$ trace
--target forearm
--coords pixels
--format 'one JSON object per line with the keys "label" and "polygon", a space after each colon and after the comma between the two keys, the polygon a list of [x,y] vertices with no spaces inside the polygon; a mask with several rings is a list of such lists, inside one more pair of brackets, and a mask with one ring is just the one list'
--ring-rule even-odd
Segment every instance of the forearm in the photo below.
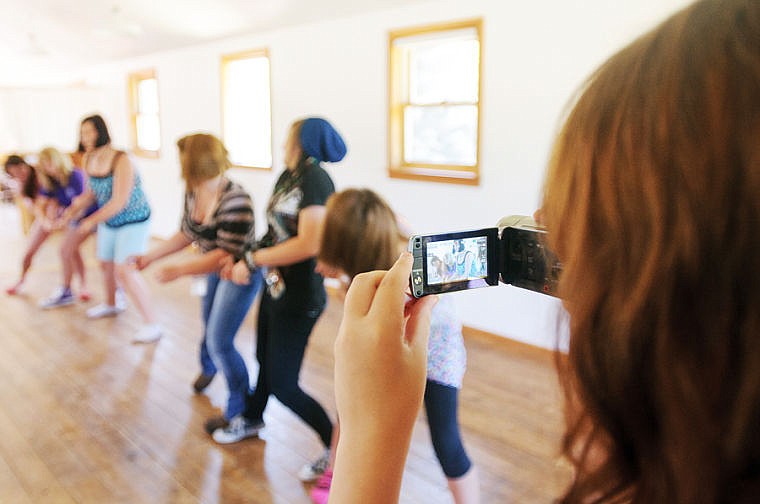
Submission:
{"label": "forearm", "polygon": [[313,205],[302,209],[299,213],[297,233],[290,238],[274,246],[260,249],[255,252],[253,258],[257,265],[266,266],[285,266],[297,263],[316,256],[320,249],[322,230],[325,214],[325,207],[320,205]]}
{"label": "forearm", "polygon": [[297,235],[279,244],[269,247],[257,250],[254,254],[254,259],[257,265],[269,267],[285,266],[297,263],[316,256],[318,252],[318,244],[316,247],[310,244],[301,237]]}
{"label": "forearm", "polygon": [[222,249],[216,249],[211,251],[179,263],[175,266],[180,276],[207,274],[209,273],[216,272],[220,269],[220,265],[223,258],[230,254]]}
{"label": "forearm", "polygon": [[346,504],[360,502],[367,504],[385,504],[398,502],[405,463],[411,439],[411,429],[407,432],[392,431],[378,431],[373,434],[366,432],[358,432],[354,434],[345,431],[345,425],[342,424],[329,500],[330,504]]}
{"label": "forearm", "polygon": [[35,219],[41,222],[47,217],[48,198],[42,197],[38,197],[34,202],[32,209]]}
{"label": "forearm", "polygon": [[118,213],[125,206],[126,202],[120,202],[112,200],[110,200],[87,218],[89,220],[94,224],[99,224],[106,221]]}
{"label": "forearm", "polygon": [[177,232],[168,239],[147,253],[144,257],[150,262],[152,262],[177,252],[189,246],[191,242],[183,232]]}
{"label": "forearm", "polygon": [[70,205],[62,212],[61,219],[65,221],[69,221],[76,218],[81,215],[85,208],[93,203],[95,197],[90,193],[84,193],[74,199]]}
{"label": "forearm", "polygon": [[56,220],[60,212],[60,207],[57,201],[52,199],[48,199],[48,201],[45,206],[45,213],[44,217],[48,222],[52,222]]}

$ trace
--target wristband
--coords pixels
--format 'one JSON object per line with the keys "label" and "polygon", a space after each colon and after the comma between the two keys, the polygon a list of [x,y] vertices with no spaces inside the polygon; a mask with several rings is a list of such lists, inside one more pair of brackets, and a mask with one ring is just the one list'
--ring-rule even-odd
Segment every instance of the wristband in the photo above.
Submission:
{"label": "wristband", "polygon": [[243,258],[245,262],[245,263],[249,270],[251,272],[255,271],[258,267],[253,257],[253,250],[248,250],[243,254]]}

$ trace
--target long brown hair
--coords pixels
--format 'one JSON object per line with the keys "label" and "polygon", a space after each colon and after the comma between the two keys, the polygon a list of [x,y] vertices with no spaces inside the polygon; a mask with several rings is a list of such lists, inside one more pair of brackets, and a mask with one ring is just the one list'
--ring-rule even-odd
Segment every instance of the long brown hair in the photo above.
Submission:
{"label": "long brown hair", "polygon": [[[90,122],[97,132],[95,147],[100,147],[109,144],[111,140],[107,125],[103,117],[99,114],[95,114],[84,118],[81,122],[82,126],[85,122]],[[84,151],[84,147],[81,143],[81,139],[79,145],[82,151]]]}
{"label": "long brown hair", "polygon": [[325,263],[341,269],[351,278],[360,273],[375,270],[389,270],[399,255],[399,244],[402,237],[398,227],[395,215],[389,206],[379,195],[368,189],[348,189],[331,195],[326,204],[327,212],[324,225],[320,252],[318,258]]}
{"label": "long brown hair", "polygon": [[26,171],[26,177],[22,184],[20,192],[25,197],[33,199],[36,198],[39,191],[39,183],[37,177],[36,170],[24,160],[24,158],[16,154],[11,154],[6,160],[4,166],[6,173],[10,175],[11,171],[11,167],[16,166],[24,167]]}
{"label": "long brown hair", "polygon": [[559,289],[571,322],[569,353],[559,371],[570,406],[563,450],[577,470],[564,502],[635,502],[639,503],[756,502],[760,495],[760,161],[760,3],[756,0],[707,0],[689,6],[609,59],[588,81],[556,141],[545,188],[543,212],[553,248],[564,264]]}
{"label": "long brown hair", "polygon": [[302,127],[305,120],[303,118],[292,123],[289,129],[288,136],[286,142],[285,163],[287,168],[291,169],[295,169],[305,157],[300,137]]}

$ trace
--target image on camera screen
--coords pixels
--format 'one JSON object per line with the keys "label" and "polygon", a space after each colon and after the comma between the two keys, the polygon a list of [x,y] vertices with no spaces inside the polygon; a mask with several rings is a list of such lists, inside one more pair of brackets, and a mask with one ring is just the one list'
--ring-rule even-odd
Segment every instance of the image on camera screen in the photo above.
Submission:
{"label": "image on camera screen", "polygon": [[434,242],[428,242],[426,246],[427,266],[427,284],[431,285],[472,280],[485,278],[488,272],[487,257],[487,236],[482,236]]}

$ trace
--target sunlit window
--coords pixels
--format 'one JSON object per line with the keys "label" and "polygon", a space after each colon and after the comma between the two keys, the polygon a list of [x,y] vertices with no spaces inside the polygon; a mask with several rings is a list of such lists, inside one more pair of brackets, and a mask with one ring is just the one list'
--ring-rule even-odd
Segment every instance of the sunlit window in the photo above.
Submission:
{"label": "sunlit window", "polygon": [[391,32],[389,40],[390,64],[389,152],[390,174],[395,177],[429,179],[447,182],[477,184],[479,180],[480,72],[481,62],[481,20],[472,20],[429,27],[408,29]]}
{"label": "sunlit window", "polygon": [[230,161],[237,166],[271,169],[272,161],[271,108],[270,89],[270,66],[268,53],[265,49],[240,54],[224,56],[222,60],[222,122],[224,143],[229,152]]}
{"label": "sunlit window", "polygon": [[157,157],[160,151],[161,141],[159,113],[159,105],[158,82],[153,70],[131,73],[129,77],[130,101],[132,132],[132,147],[136,154],[151,157]]}

